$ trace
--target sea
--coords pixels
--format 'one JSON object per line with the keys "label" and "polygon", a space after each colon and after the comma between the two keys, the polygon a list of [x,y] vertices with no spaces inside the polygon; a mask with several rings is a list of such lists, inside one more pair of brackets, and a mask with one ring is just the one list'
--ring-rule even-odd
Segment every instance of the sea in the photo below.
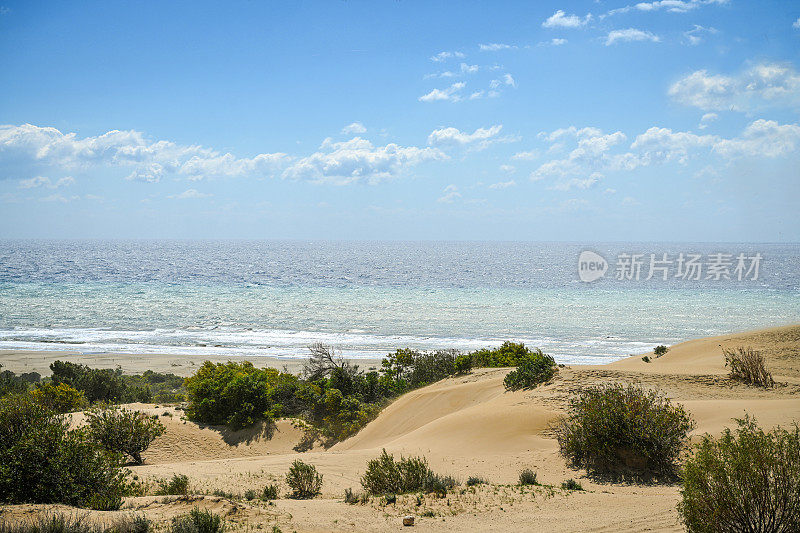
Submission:
{"label": "sea", "polygon": [[90,354],[123,353],[272,356],[282,358],[306,358],[310,343],[326,343],[352,358],[377,358],[399,348],[472,350],[512,340],[543,349],[561,363],[600,364],[693,338],[800,322],[800,244],[704,243],[417,242],[85,240],[4,240],[0,242],[0,349],[61,350]]}

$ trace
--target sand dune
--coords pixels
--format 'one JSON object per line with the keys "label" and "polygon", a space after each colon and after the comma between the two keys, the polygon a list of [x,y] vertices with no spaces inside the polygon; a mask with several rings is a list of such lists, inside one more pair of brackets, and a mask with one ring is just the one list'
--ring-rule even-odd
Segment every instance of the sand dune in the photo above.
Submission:
{"label": "sand dune", "polygon": [[[271,505],[198,496],[189,499],[133,498],[125,504],[162,522],[194,505],[218,509],[235,521],[234,527],[267,527],[277,525],[285,531],[381,531],[401,529],[400,518],[404,513],[418,516],[417,531],[682,531],[675,507],[680,496],[676,485],[642,486],[594,482],[566,465],[547,427],[566,411],[569,398],[582,387],[613,382],[631,382],[664,391],[673,401],[684,405],[698,423],[692,438],[707,432],[717,434],[734,424],[733,419],[749,412],[762,426],[787,425],[800,419],[800,325],[690,341],[673,346],[666,355],[645,364],[638,355],[610,365],[562,368],[551,382],[531,391],[505,392],[501,381],[509,369],[480,369],[467,376],[449,379],[410,393],[396,400],[360,433],[328,450],[318,448],[300,455],[292,450],[303,433],[289,421],[279,421],[272,436],[261,427],[235,434],[181,420],[181,412],[171,408],[135,405],[159,416],[168,429],[145,454],[146,464],[133,469],[142,479],[163,478],[179,472],[189,475],[194,492],[228,491],[239,494],[280,480],[295,458],[315,464],[324,475],[323,496],[308,503],[282,499]],[[470,474],[483,476],[493,484],[450,495],[445,501],[426,496],[420,504],[414,495],[402,496],[395,505],[383,506],[377,500],[365,505],[348,505],[340,501],[345,488],[357,489],[367,460],[377,455],[382,447],[393,453],[424,455],[434,470],[465,480]],[[763,351],[778,383],[773,390],[754,388],[728,380],[720,346],[750,345]],[[579,479],[587,491],[572,493],[555,488],[523,493],[513,485],[521,468],[534,468],[542,482],[557,486],[566,478]],[[8,506],[0,510],[5,516],[20,516],[36,506]]]}

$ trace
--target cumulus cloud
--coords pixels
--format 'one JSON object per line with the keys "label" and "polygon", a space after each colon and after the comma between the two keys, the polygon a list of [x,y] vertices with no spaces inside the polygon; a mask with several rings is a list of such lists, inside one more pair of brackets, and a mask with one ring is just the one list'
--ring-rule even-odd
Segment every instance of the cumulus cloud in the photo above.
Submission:
{"label": "cumulus cloud", "polygon": [[729,110],[748,112],[771,107],[780,107],[797,108],[800,104],[800,76],[793,66],[773,63],[762,63],[732,75],[712,74],[705,70],[696,71],[674,83],[669,89],[668,93],[676,102],[706,110]]}
{"label": "cumulus cloud", "polygon": [[444,188],[443,195],[437,199],[437,202],[442,203],[453,203],[457,200],[461,199],[462,196],[458,190],[458,186],[452,184]]}
{"label": "cumulus cloud", "polygon": [[798,18],[792,25],[792,27],[796,29],[800,29],[800,17],[798,17]]}
{"label": "cumulus cloud", "polygon": [[563,38],[552,38],[552,39],[548,41],[544,41],[539,43],[539,46],[560,46],[565,44],[569,41],[568,40]]}
{"label": "cumulus cloud", "polygon": [[654,12],[662,10],[672,13],[686,13],[696,9],[704,5],[715,4],[720,5],[727,4],[729,0],[659,0],[648,2],[640,2],[634,5],[629,5],[624,7],[611,10],[600,18],[613,15],[625,13],[632,11],[647,12]]}
{"label": "cumulus cloud", "polygon": [[209,197],[213,196],[212,194],[202,193],[195,189],[189,189],[179,194],[166,196],[167,198],[174,199],[200,199]]}
{"label": "cumulus cloud", "polygon": [[433,131],[428,137],[428,144],[434,146],[451,145],[467,145],[476,143],[481,144],[485,147],[488,146],[487,142],[497,137],[502,128],[502,125],[494,125],[488,128],[478,128],[471,134],[462,131],[454,127],[441,128]]}
{"label": "cumulus cloud", "polygon": [[[542,163],[531,173],[530,179],[534,181],[549,179],[554,180],[553,189],[562,190],[590,187],[603,178],[601,172],[619,172],[632,171],[639,168],[670,163],[685,165],[700,158],[719,157],[724,161],[729,162],[737,158],[784,158],[797,154],[800,147],[800,126],[793,124],[780,124],[775,121],[759,119],[749,124],[740,135],[728,139],[715,135],[700,135],[687,131],[674,131],[668,128],[652,127],[637,136],[629,146],[624,146],[625,136],[622,132],[606,134],[593,127],[583,128],[570,127],[538,134],[541,140],[558,144],[572,143],[574,148],[564,157],[549,160]],[[705,116],[706,121],[714,119]]]}
{"label": "cumulus cloud", "polygon": [[547,28],[579,28],[588,24],[592,17],[592,15],[588,14],[583,18],[575,14],[568,15],[562,10],[557,10],[553,15],[548,18],[542,23],[542,27]]}
{"label": "cumulus cloud", "polygon": [[706,129],[710,122],[716,121],[718,119],[718,115],[715,113],[705,113],[701,118],[699,126],[698,125],[699,129]]}
{"label": "cumulus cloud", "polygon": [[27,179],[20,180],[19,184],[19,188],[24,189],[29,189],[43,187],[53,189],[74,184],[75,180],[70,176],[63,177],[54,182],[49,177],[37,176]]}
{"label": "cumulus cloud", "polygon": [[509,180],[509,181],[493,183],[488,186],[489,189],[498,190],[504,189],[515,186],[517,185],[515,181],[516,180]]}
{"label": "cumulus cloud", "polygon": [[723,156],[732,157],[758,156],[763,157],[781,157],[795,153],[800,145],[800,126],[793,124],[786,124],[782,125],[772,120],[758,119],[748,125],[740,137],[732,139],[722,139],[714,145],[714,150]]}
{"label": "cumulus cloud", "polygon": [[353,135],[361,134],[366,133],[367,129],[362,123],[357,121],[350,124],[344,127],[341,131],[342,134]]}
{"label": "cumulus cloud", "polygon": [[436,148],[403,147],[392,143],[382,146],[373,146],[370,141],[357,137],[348,141],[340,142],[331,142],[328,138],[316,153],[298,160],[283,172],[283,177],[291,179],[302,179],[320,183],[329,183],[339,185],[365,181],[371,183],[399,176],[404,170],[426,161],[447,159],[448,156]]}
{"label": "cumulus cloud", "polygon": [[694,46],[700,44],[703,40],[703,35],[713,35],[718,33],[718,30],[712,27],[705,27],[695,24],[693,29],[685,32],[683,34],[687,44]]}
{"label": "cumulus cloud", "polygon": [[467,84],[463,82],[457,82],[444,89],[434,89],[428,93],[418,98],[419,101],[426,102],[446,101],[457,102],[461,100],[462,98],[459,93]]}
{"label": "cumulus cloud", "polygon": [[516,49],[518,46],[499,43],[489,43],[487,44],[479,44],[479,49],[482,51],[496,51],[512,49]]}
{"label": "cumulus cloud", "polygon": [[442,62],[449,59],[453,58],[457,58],[462,59],[466,57],[462,52],[455,51],[455,52],[443,51],[433,56],[429,59],[434,62]]}
{"label": "cumulus cloud", "polygon": [[606,38],[605,45],[608,46],[612,45],[618,42],[628,42],[643,41],[658,42],[660,41],[660,37],[648,31],[632,28],[626,28],[628,29],[617,30],[613,30],[609,32]]}
{"label": "cumulus cloud", "polygon": [[133,169],[127,179],[156,182],[166,173],[188,176],[191,180],[214,176],[271,175],[289,158],[284,153],[260,154],[252,158],[237,158],[230,154],[222,154],[214,150],[195,145],[182,145],[162,140],[153,141],[145,138],[142,132],[113,130],[101,135],[80,138],[76,133],[63,133],[55,128],[24,124],[19,126],[11,125],[0,126],[0,163],[7,168],[24,168],[31,172],[44,168],[58,168],[64,170],[109,167],[127,167]]}

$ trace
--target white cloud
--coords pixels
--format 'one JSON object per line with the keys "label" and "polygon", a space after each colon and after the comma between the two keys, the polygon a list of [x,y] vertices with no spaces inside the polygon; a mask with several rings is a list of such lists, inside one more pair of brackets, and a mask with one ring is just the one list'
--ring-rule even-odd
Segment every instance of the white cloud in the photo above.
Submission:
{"label": "white cloud", "polygon": [[716,121],[720,117],[715,113],[705,113],[701,118],[700,123],[698,126],[699,129],[706,129],[710,122]]}
{"label": "white cloud", "polygon": [[453,58],[457,58],[462,59],[466,57],[463,53],[457,51],[453,52],[443,51],[431,57],[430,60],[434,62],[442,62],[448,59]]}
{"label": "white cloud", "polygon": [[581,178],[574,178],[563,181],[557,181],[551,188],[555,190],[566,191],[573,189],[588,189],[594,186],[604,177],[600,172],[594,172],[589,177]]}
{"label": "white cloud", "polygon": [[507,173],[512,173],[516,171],[516,167],[512,165],[509,165],[505,164],[500,166],[500,170]]}
{"label": "white cloud", "polygon": [[659,0],[661,1],[643,2],[611,10],[604,15],[600,15],[602,19],[608,16],[625,13],[635,10],[642,12],[653,12],[663,10],[672,13],[685,13],[698,8],[704,5],[715,4],[720,5],[728,3],[728,0]]}
{"label": "white cloud", "polygon": [[445,187],[443,195],[437,199],[437,202],[442,203],[453,203],[457,200],[461,199],[462,195],[458,191],[458,187],[452,184]]}
{"label": "white cloud", "polygon": [[661,38],[651,32],[632,28],[627,29],[619,30],[613,30],[609,32],[606,38],[605,45],[608,46],[618,42],[625,42],[644,41],[659,42]]}
{"label": "white cloud", "polygon": [[649,164],[676,160],[681,163],[685,163],[693,150],[700,148],[713,146],[717,140],[717,136],[707,135],[698,135],[688,132],[675,132],[667,128],[651,127],[645,132],[639,135],[631,145],[631,149],[642,153],[640,162],[645,165]]}
{"label": "white cloud", "polygon": [[482,90],[478,90],[470,94],[469,99],[471,100],[478,99],[484,97],[486,91]]}
{"label": "white cloud", "polygon": [[718,34],[718,30],[712,27],[705,27],[695,24],[693,29],[685,32],[683,34],[686,40],[687,44],[694,46],[700,44],[703,40],[703,36],[707,34],[710,35]]}
{"label": "white cloud", "polygon": [[540,46],[560,46],[565,44],[569,41],[568,40],[563,38],[554,38],[549,41],[544,41],[539,43]]}
{"label": "white cloud", "polygon": [[20,180],[19,184],[19,188],[24,189],[28,189],[42,187],[53,189],[74,184],[75,180],[70,176],[62,177],[54,183],[48,177],[39,176],[26,179]]}
{"label": "white cloud", "polygon": [[260,154],[252,158],[239,158],[195,145],[181,145],[168,141],[153,141],[146,139],[142,133],[133,130],[125,131],[114,130],[98,136],[80,138],[74,133],[63,133],[55,128],[24,124],[19,126],[9,125],[0,126],[0,165],[23,166],[32,173],[41,168],[58,168],[62,170],[114,167],[126,167],[134,169],[127,179],[150,181],[159,181],[164,174],[182,174],[194,179],[217,176],[271,175],[290,158],[282,153]]}
{"label": "white cloud", "polygon": [[668,91],[669,96],[680,103],[706,110],[731,110],[745,112],[771,107],[782,107],[795,108],[800,106],[800,74],[790,65],[762,63],[733,75],[710,74],[705,70],[696,71],[674,83]]}
{"label": "white cloud", "polygon": [[344,127],[341,131],[342,134],[353,135],[361,134],[366,133],[367,129],[362,123],[357,121],[350,124]]}
{"label": "white cloud", "polygon": [[459,71],[447,71],[425,75],[423,79],[438,78],[449,78],[471,74],[478,72],[480,66],[476,65],[470,65],[466,63],[462,62],[459,66]]}
{"label": "white cloud", "polygon": [[800,29],[800,17],[798,17],[798,18],[792,25],[792,27],[796,29]]}
{"label": "white cloud", "polygon": [[398,177],[406,169],[426,161],[448,159],[447,155],[435,148],[404,147],[393,143],[376,147],[367,140],[357,137],[347,141],[334,143],[326,139],[319,151],[294,163],[284,172],[283,176],[292,179],[304,179],[320,183],[329,183],[340,185],[365,181],[369,183],[375,183],[381,180]]}
{"label": "white cloud", "polygon": [[772,120],[759,119],[749,124],[739,138],[721,140],[714,145],[714,150],[721,155],[728,157],[754,156],[759,157],[780,157],[795,153],[800,147],[800,126],[793,124],[786,124],[782,125]]}
{"label": "white cloud", "polygon": [[591,19],[593,15],[589,14],[582,18],[580,16],[572,14],[568,15],[562,10],[557,10],[556,12],[542,23],[542,27],[547,28],[577,28],[585,26]]}
{"label": "white cloud", "polygon": [[535,150],[529,150],[531,151],[516,152],[512,157],[512,159],[523,160],[531,160],[535,159],[539,157],[539,152]]}
{"label": "white cloud", "polygon": [[425,102],[446,101],[457,102],[462,99],[459,93],[467,84],[463,82],[457,82],[444,89],[434,89],[428,93],[418,98],[419,101]]}
{"label": "white cloud", "polygon": [[482,51],[496,51],[512,49],[516,49],[518,46],[499,43],[490,43],[488,44],[479,44],[479,49]]}
{"label": "white cloud", "polygon": [[486,143],[497,136],[502,129],[502,125],[494,125],[488,128],[478,128],[471,134],[463,132],[454,127],[441,128],[433,131],[428,137],[428,144],[440,146],[443,145],[466,145],[476,143],[483,144],[486,148]]}
{"label": "white cloud", "polygon": [[210,197],[214,195],[210,194],[204,193],[198,191],[195,189],[189,189],[179,194],[166,196],[167,198],[174,199],[200,199]]}
{"label": "white cloud", "polygon": [[489,189],[498,190],[505,189],[511,187],[516,186],[517,184],[515,180],[509,180],[509,181],[493,183],[488,186]]}
{"label": "white cloud", "polygon": [[40,198],[39,201],[44,202],[53,202],[66,203],[80,199],[80,196],[74,195],[67,197],[57,193],[44,197]]}

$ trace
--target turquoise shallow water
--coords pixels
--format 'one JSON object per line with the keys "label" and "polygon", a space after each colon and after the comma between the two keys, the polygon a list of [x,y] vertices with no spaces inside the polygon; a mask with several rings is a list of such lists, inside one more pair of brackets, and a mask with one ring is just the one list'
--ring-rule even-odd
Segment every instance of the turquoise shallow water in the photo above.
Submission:
{"label": "turquoise shallow water", "polygon": [[[192,241],[4,241],[0,243],[0,348],[97,352],[235,354],[302,357],[311,342],[327,342],[353,357],[376,357],[398,347],[474,349],[512,339],[543,348],[562,362],[584,363],[605,362],[689,338],[751,328],[800,322],[800,245],[634,243],[630,244],[475,243],[344,243]],[[678,254],[682,251],[706,255],[722,252],[764,255],[758,280],[722,280],[642,279],[638,281],[613,279],[614,260],[622,252]],[[608,276],[593,283],[581,283],[577,273],[577,256],[588,247],[612,262]]]}

